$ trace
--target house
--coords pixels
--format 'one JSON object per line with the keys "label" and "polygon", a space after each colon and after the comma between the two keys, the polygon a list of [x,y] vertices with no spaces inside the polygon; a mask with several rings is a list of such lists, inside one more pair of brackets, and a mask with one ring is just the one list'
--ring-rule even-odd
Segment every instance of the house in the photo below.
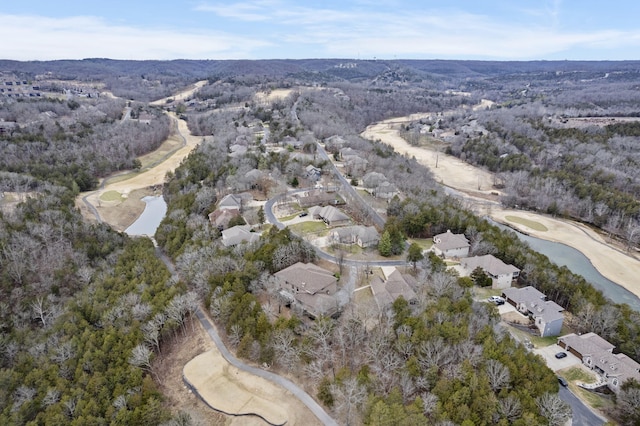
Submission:
{"label": "house", "polygon": [[343,157],[344,159],[345,170],[348,175],[356,176],[361,175],[366,171],[368,164],[368,160],[356,155],[351,155],[353,156]]}
{"label": "house", "polygon": [[330,204],[334,205],[344,203],[335,194],[325,190],[318,189],[314,189],[295,196],[301,208],[306,208],[317,205],[322,206],[328,205]]}
{"label": "house", "polygon": [[380,183],[373,191],[373,195],[378,198],[389,199],[393,198],[394,196],[398,194],[398,190],[395,185],[387,181]]}
{"label": "house", "polygon": [[325,144],[326,150],[332,152],[336,152],[343,148],[346,143],[345,139],[338,135],[335,135],[325,139]]}
{"label": "house", "polygon": [[321,169],[314,166],[315,165],[309,164],[305,169],[305,176],[309,179],[315,182],[319,180],[321,175]]}
{"label": "house", "polygon": [[519,312],[527,316],[533,320],[540,333],[541,337],[546,337],[560,334],[563,323],[564,316],[562,313],[565,309],[552,301],[547,301],[545,295],[530,285],[523,288],[507,288],[503,290],[502,295],[508,303],[512,304]]}
{"label": "house", "polygon": [[389,308],[398,297],[402,296],[408,302],[412,304],[417,301],[417,296],[410,282],[415,285],[415,281],[412,276],[402,274],[394,267],[382,267],[384,279],[378,276],[374,277],[370,282],[372,293],[380,311],[383,311]]}
{"label": "house", "polygon": [[337,280],[332,272],[311,263],[305,263],[299,262],[274,274],[278,282],[281,294],[293,303],[295,303],[302,308],[303,312],[312,318],[316,318],[320,316],[333,316],[338,312],[339,308],[338,300],[335,295],[337,291]]}
{"label": "house", "polygon": [[211,224],[221,230],[227,228],[231,220],[236,217],[240,216],[240,213],[238,209],[218,209],[211,213],[210,213],[208,217]]}
{"label": "house", "polygon": [[226,247],[232,247],[238,245],[242,243],[252,243],[258,241],[261,235],[261,233],[251,231],[251,227],[248,225],[239,225],[222,231],[222,244]]}
{"label": "house", "polygon": [[324,221],[328,226],[338,226],[345,225],[350,223],[350,218],[344,213],[338,209],[332,206],[327,206],[323,207],[317,206],[309,208],[309,214],[315,219],[320,219]]}
{"label": "house", "polygon": [[497,289],[501,289],[510,287],[512,283],[519,275],[520,270],[512,265],[508,265],[493,256],[494,255],[488,255],[471,257],[465,258],[461,260],[461,265],[468,276],[479,266],[486,274],[492,278],[492,288]]}
{"label": "house", "polygon": [[362,179],[364,187],[372,190],[377,187],[384,182],[387,182],[387,178],[384,174],[376,172],[370,172],[365,174]]}
{"label": "house", "polygon": [[371,226],[367,227],[358,225],[334,229],[329,236],[330,241],[341,244],[356,244],[362,248],[377,246],[380,236],[375,227]]}
{"label": "house", "polygon": [[434,244],[433,248],[436,255],[451,258],[455,257],[460,258],[467,257],[469,253],[469,249],[470,245],[468,239],[462,234],[454,234],[449,230],[445,233],[439,234],[434,236],[433,239]]}
{"label": "house", "polygon": [[597,372],[611,391],[617,393],[625,382],[630,379],[634,379],[640,382],[640,364],[622,353],[614,354],[613,351],[615,346],[595,333],[586,333],[582,335],[577,335],[572,333],[558,338],[558,345],[575,355],[582,361],[584,365]]}
{"label": "house", "polygon": [[240,212],[242,212],[243,203],[243,199],[240,195],[236,194],[230,194],[222,198],[218,205],[217,209],[221,210],[226,209],[236,209]]}

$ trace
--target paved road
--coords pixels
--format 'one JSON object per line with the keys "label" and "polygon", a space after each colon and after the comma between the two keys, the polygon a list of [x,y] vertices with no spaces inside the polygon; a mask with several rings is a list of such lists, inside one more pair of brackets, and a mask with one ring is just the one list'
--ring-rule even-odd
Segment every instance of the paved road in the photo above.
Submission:
{"label": "paved road", "polygon": [[594,413],[577,397],[567,388],[560,386],[559,397],[570,405],[572,410],[572,425],[597,426],[603,425],[607,422]]}
{"label": "paved road", "polygon": [[307,393],[292,382],[283,377],[267,371],[250,366],[242,362],[230,353],[220,338],[215,328],[198,307],[196,315],[224,358],[231,364],[239,369],[250,373],[268,380],[281,386],[289,391],[304,403],[324,425],[337,426],[337,422],[327,414],[321,406]]}
{"label": "paved road", "polygon": [[[274,373],[250,366],[237,359],[227,348],[220,337],[216,329],[200,309],[199,307],[196,311],[196,316],[226,361],[240,370],[250,373],[268,380],[288,390],[309,408],[324,425],[337,426],[337,422],[331,417],[326,412],[309,394],[289,380]],[[157,245],[157,242],[152,238],[158,258],[167,266],[172,275],[172,280],[178,281],[179,277],[174,264],[162,251]]]}

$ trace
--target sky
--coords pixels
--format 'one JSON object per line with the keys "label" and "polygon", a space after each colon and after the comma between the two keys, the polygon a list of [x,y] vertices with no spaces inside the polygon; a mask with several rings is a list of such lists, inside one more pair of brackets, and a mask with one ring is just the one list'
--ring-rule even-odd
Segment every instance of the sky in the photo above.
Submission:
{"label": "sky", "polygon": [[213,0],[15,0],[0,3],[0,59],[41,60],[100,58],[149,60],[190,59],[292,59],[315,58],[378,59],[557,60],[640,60],[640,2],[635,0],[441,0],[437,2],[429,0],[328,0],[324,1],[260,0],[221,1]]}

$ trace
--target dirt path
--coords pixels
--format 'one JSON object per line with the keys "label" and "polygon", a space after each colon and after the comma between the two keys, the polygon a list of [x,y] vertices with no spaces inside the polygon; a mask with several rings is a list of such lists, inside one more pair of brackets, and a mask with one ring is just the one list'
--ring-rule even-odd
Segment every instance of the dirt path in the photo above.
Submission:
{"label": "dirt path", "polygon": [[[506,223],[535,237],[568,245],[582,252],[602,275],[640,297],[640,282],[637,278],[640,274],[640,260],[621,252],[619,248],[609,244],[597,233],[577,222],[552,218],[543,215],[527,212],[503,209],[495,205],[483,204],[483,212],[499,222]],[[415,157],[418,162],[429,168],[438,182],[467,194],[491,198],[496,191],[492,188],[493,174],[465,163],[455,157],[424,147],[413,147],[400,137],[398,128],[399,124],[419,119],[426,114],[415,114],[410,116],[391,119],[371,125],[362,133],[362,137],[374,140],[378,139],[394,148],[397,152]],[[545,225],[548,231],[539,231],[518,223],[511,222],[506,219],[508,215],[521,217]]]}

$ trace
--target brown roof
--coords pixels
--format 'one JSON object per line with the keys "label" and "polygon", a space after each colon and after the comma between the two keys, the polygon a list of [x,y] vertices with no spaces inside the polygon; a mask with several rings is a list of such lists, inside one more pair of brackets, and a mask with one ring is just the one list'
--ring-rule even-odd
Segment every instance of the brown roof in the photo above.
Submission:
{"label": "brown roof", "polygon": [[468,270],[473,270],[478,267],[480,267],[487,273],[494,276],[509,274],[521,271],[513,265],[506,264],[499,259],[490,254],[487,255],[466,258],[461,260],[461,264]]}
{"label": "brown roof", "polygon": [[276,273],[275,276],[288,282],[293,284],[302,291],[311,294],[315,294],[338,282],[333,273],[329,271],[311,263],[305,263],[299,262]]}
{"label": "brown roof", "polygon": [[439,234],[434,236],[433,240],[437,248],[443,251],[453,249],[469,247],[470,245],[468,239],[462,234],[455,234],[448,230],[446,233]]}

